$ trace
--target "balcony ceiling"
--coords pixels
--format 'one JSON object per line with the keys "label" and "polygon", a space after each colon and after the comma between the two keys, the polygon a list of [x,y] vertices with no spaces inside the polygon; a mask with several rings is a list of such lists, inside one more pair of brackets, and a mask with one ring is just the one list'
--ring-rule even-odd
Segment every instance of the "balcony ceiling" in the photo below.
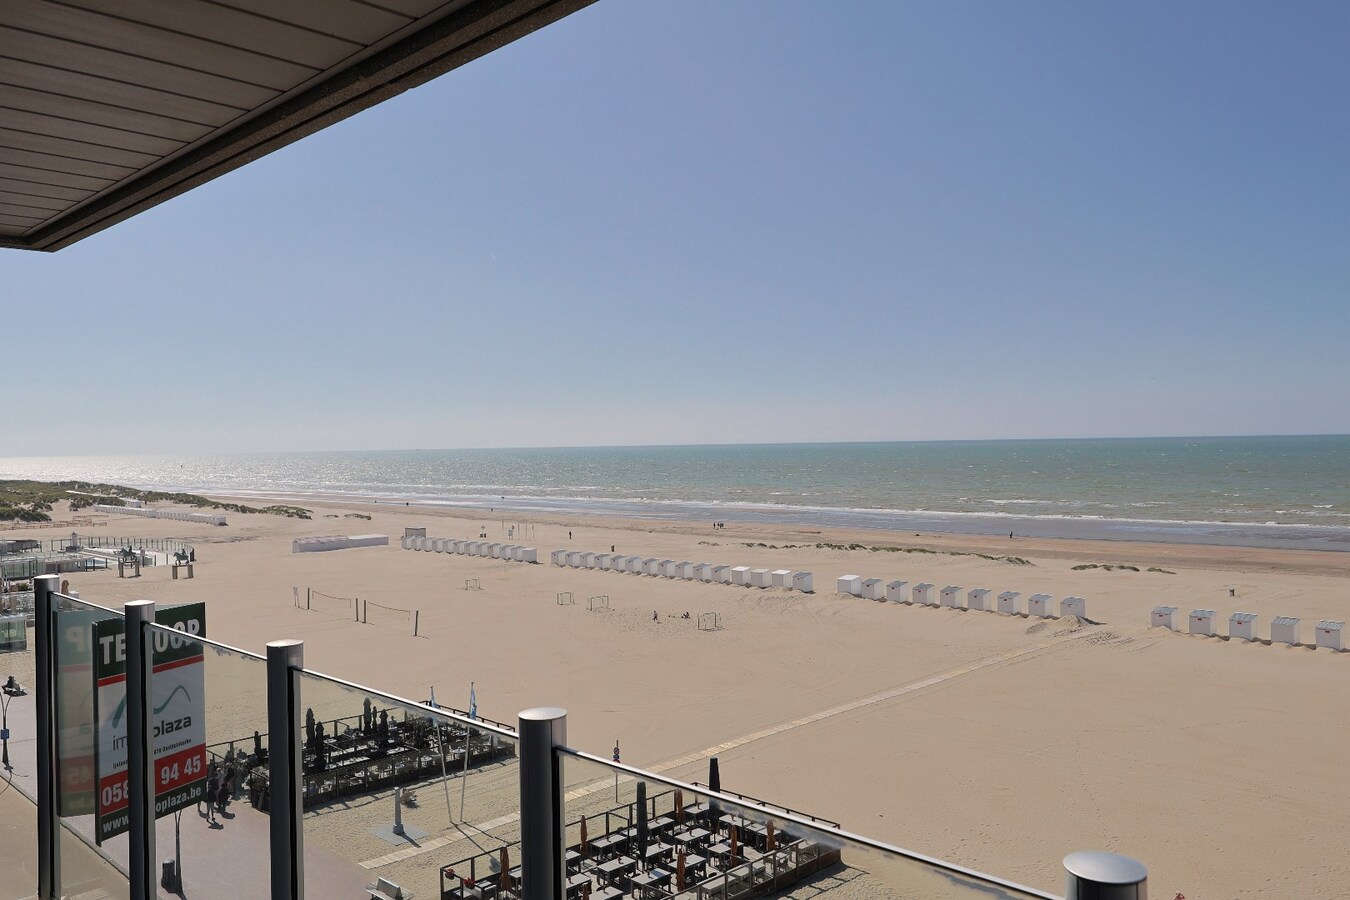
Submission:
{"label": "balcony ceiling", "polygon": [[592,0],[145,0],[0,0],[0,247],[57,250],[489,52],[585,6]]}

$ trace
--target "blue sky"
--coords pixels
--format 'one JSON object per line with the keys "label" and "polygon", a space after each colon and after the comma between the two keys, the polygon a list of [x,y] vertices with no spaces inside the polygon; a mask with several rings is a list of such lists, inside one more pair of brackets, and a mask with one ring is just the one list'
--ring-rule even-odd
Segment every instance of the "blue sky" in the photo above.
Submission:
{"label": "blue sky", "polygon": [[0,289],[10,389],[4,455],[767,441],[1350,432],[1350,53],[1350,5],[1339,3],[665,2],[606,0],[478,61],[52,256],[0,250]]}

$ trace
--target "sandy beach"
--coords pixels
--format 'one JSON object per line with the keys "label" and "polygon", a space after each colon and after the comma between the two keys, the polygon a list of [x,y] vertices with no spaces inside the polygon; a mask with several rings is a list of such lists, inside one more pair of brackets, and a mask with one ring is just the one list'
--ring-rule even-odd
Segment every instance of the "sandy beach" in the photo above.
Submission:
{"label": "sandy beach", "polygon": [[[1276,615],[1299,616],[1307,644],[1317,620],[1350,618],[1350,554],[1094,541],[1054,541],[765,526],[724,528],[620,519],[531,519],[377,504],[313,504],[314,521],[232,514],[227,528],[109,515],[90,535],[184,538],[196,546],[195,579],[174,581],[167,566],[144,569],[140,579],[118,579],[115,570],[68,576],[86,600],[113,605],[132,599],[207,602],[210,637],[255,652],[276,637],[304,638],[307,667],[420,701],[433,686],[441,703],[465,708],[473,680],[481,715],[513,724],[517,710],[541,704],[566,707],[571,746],[605,755],[617,739],[625,761],[686,780],[704,779],[707,755],[719,755],[724,787],[837,820],[847,829],[1040,888],[1062,891],[1061,857],[1077,849],[1110,849],[1146,862],[1154,897],[1342,897],[1349,874],[1350,798],[1342,760],[1350,735],[1350,653],[1194,637],[1147,627],[1154,605],[1176,605],[1182,630],[1192,608],[1215,609],[1221,634],[1232,611],[1256,612],[1262,638]],[[880,603],[834,593],[842,574],[1007,590],[1087,598],[1087,623]],[[620,553],[815,572],[815,595],[552,567],[547,552],[557,548],[609,551]],[[367,831],[389,818],[384,797],[308,816],[314,841],[352,859],[370,860],[395,849]],[[507,540],[539,548],[541,565],[400,550],[398,542],[406,526],[425,527],[429,536]],[[292,591],[309,589],[420,612],[418,638],[393,615],[376,625],[294,607]],[[209,741],[252,733],[246,696],[260,696],[251,668],[221,661],[220,673],[237,672],[236,712],[209,726]],[[292,555],[295,536],[388,533],[391,546]],[[513,785],[486,771],[468,784],[482,819],[513,808]],[[398,878],[472,853],[471,843],[447,843],[440,850],[371,871]],[[445,805],[428,786],[410,817],[434,836],[445,831]],[[721,630],[697,630],[703,612],[720,613]],[[15,531],[11,536],[53,537],[70,529]],[[607,595],[608,610],[587,610],[590,595]],[[559,606],[564,590],[578,602]]]}

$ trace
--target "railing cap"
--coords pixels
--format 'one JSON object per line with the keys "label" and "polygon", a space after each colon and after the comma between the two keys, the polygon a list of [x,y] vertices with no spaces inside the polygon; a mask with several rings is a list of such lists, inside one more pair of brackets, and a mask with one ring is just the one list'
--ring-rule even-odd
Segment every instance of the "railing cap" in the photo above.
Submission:
{"label": "railing cap", "polygon": [[1072,875],[1098,884],[1117,885],[1131,885],[1139,883],[1147,879],[1147,869],[1143,864],[1129,857],[1104,851],[1078,851],[1065,857],[1063,863],[1065,869]]}

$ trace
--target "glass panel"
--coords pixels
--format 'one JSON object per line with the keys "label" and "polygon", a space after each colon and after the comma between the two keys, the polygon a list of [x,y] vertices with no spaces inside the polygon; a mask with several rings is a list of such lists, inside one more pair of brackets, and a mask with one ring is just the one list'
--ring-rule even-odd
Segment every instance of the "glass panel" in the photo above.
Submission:
{"label": "glass panel", "polygon": [[7,841],[5,863],[0,866],[0,896],[30,896],[35,893],[37,884],[36,811],[36,782],[33,772],[35,753],[35,711],[34,706],[35,656],[32,583],[27,580],[11,582],[0,579],[0,682],[6,686],[0,697],[0,728],[10,728],[9,738],[0,738],[0,777],[12,783],[13,790],[7,790],[8,785],[0,784],[0,817],[6,837],[13,837],[17,847]]}
{"label": "glass panel", "polygon": [[[60,882],[63,894],[77,895],[101,890],[111,897],[126,898],[129,892],[125,877],[126,850],[124,838],[120,846],[97,846],[96,799],[97,777],[96,661],[98,629],[116,637],[122,630],[121,615],[114,610],[59,594],[55,596],[54,648],[56,737],[58,812],[61,818]],[[32,754],[37,749],[35,740],[30,746],[29,772],[33,772]],[[107,648],[111,654],[118,648],[116,640]],[[33,722],[28,733],[35,732],[35,710]],[[36,795],[36,777],[33,773],[33,790]]]}
{"label": "glass panel", "polygon": [[[686,786],[654,776],[639,779],[598,759],[585,758],[563,751],[568,899],[615,900],[628,897],[656,900],[677,896],[698,900],[729,900],[808,889],[811,896],[865,897],[919,900],[1027,900],[1050,896],[877,845],[839,831],[829,822],[756,802],[710,796],[704,788]],[[446,896],[465,897],[460,888]]]}
{"label": "glass panel", "polygon": [[267,696],[266,659],[192,636],[210,635],[204,603],[157,608],[157,624],[147,628],[146,640],[154,655],[151,714],[156,732],[155,743],[157,879],[163,888],[179,872],[184,895],[198,900],[269,896],[269,816],[250,800],[266,780]]}
{"label": "glass panel", "polygon": [[460,717],[338,682],[307,671],[295,675],[302,720],[298,738],[305,747],[305,880],[308,894],[323,897],[362,896],[362,889],[382,879],[424,900],[439,897],[443,869],[473,857],[472,871],[499,879],[496,870],[504,852],[509,870],[519,865],[519,776],[515,734],[486,723],[470,726]]}

